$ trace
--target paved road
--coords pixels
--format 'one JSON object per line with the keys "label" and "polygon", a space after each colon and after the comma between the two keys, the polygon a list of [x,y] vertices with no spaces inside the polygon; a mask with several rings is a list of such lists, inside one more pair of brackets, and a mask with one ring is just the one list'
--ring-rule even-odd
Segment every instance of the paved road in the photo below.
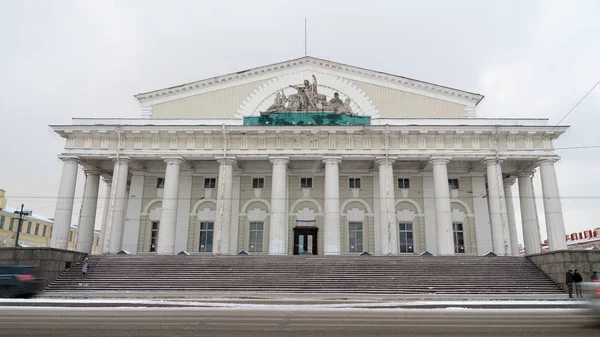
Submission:
{"label": "paved road", "polygon": [[517,336],[600,336],[600,329],[591,326],[591,321],[589,317],[575,310],[462,310],[458,309],[426,310],[282,310],[187,308],[151,308],[147,309],[105,308],[5,308],[0,309],[0,336],[75,336],[79,337],[98,336],[138,336],[143,337],[162,336],[279,336],[362,336]]}

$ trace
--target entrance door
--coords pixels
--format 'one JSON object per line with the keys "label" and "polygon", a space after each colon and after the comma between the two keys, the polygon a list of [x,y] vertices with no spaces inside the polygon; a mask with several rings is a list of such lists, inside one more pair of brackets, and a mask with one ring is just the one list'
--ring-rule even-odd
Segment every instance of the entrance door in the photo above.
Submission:
{"label": "entrance door", "polygon": [[318,255],[317,246],[317,238],[318,228],[314,227],[307,228],[297,227],[294,230],[294,248],[293,255],[301,255],[305,254],[314,255]]}

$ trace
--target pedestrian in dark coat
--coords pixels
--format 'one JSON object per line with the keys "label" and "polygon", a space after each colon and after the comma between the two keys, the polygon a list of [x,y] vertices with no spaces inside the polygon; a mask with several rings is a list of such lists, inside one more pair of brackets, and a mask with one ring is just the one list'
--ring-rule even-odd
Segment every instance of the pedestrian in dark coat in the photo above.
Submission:
{"label": "pedestrian in dark coat", "polygon": [[568,271],[566,274],[566,284],[568,288],[568,290],[569,298],[573,298],[572,294],[573,290],[573,272],[572,270],[568,270]]}
{"label": "pedestrian in dark coat", "polygon": [[590,276],[590,280],[591,282],[598,281],[600,280],[598,275],[596,271],[593,271],[592,275]]}
{"label": "pedestrian in dark coat", "polygon": [[578,270],[575,270],[573,276],[573,282],[575,286],[576,296],[576,297],[581,298],[583,298],[582,291],[582,284],[583,280],[582,276],[578,273]]}

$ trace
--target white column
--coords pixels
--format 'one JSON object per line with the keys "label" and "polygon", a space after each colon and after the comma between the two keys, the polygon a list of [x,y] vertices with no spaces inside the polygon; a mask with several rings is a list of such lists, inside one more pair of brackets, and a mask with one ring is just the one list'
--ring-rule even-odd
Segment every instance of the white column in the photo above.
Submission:
{"label": "white column", "polygon": [[110,204],[110,199],[112,186],[112,182],[111,178],[103,177],[104,182],[106,183],[106,187],[105,194],[103,201],[103,211],[101,221],[101,229],[98,248],[98,254],[102,254],[104,252],[104,248],[106,236],[107,228],[108,217]]}
{"label": "white column", "polygon": [[213,254],[218,255],[225,255],[229,254],[230,233],[232,201],[233,165],[236,163],[235,158],[230,157],[217,158],[220,165],[219,169],[216,214],[214,244]]}
{"label": "white column", "polygon": [[233,179],[232,194],[232,201],[231,224],[231,235],[229,251],[229,255],[236,255],[243,248],[238,248],[239,215],[240,205],[241,183],[241,178],[239,173],[234,171]]}
{"label": "white column", "polygon": [[514,178],[509,179],[503,181],[504,187],[504,194],[505,198],[508,224],[509,235],[510,239],[510,256],[519,256],[518,240],[518,236],[516,222],[515,217],[514,204],[512,190],[512,186],[516,180]]}
{"label": "white column", "polygon": [[539,225],[533,184],[532,180],[533,176],[533,172],[525,171],[517,174],[518,178],[519,196],[520,201],[521,217],[525,254],[527,255],[539,253],[541,252],[541,243]]}
{"label": "white column", "polygon": [[273,166],[272,175],[271,210],[269,237],[269,255],[286,255],[286,244],[288,231],[287,220],[287,193],[287,165],[289,161],[288,157],[271,157],[270,160]]}
{"label": "white column", "polygon": [[499,160],[494,158],[484,160],[484,162],[487,166],[488,196],[490,212],[490,219],[492,232],[493,250],[494,253],[499,256],[503,256],[507,255],[505,244],[508,241],[505,234],[505,227],[508,226],[506,213],[503,213],[501,189],[503,189],[503,182],[499,180],[500,175],[499,172],[500,167]]}
{"label": "white column", "polygon": [[69,237],[73,208],[74,197],[76,185],[78,166],[78,162],[76,157],[61,157],[64,163],[61,178],[56,206],[50,246],[53,248],[64,249],[68,248]]}
{"label": "white column", "polygon": [[180,170],[180,166],[183,161],[182,157],[175,157],[171,158],[164,158],[166,163],[165,180],[162,202],[158,236],[157,253],[159,255],[170,255],[174,254],[177,215],[178,195]]}
{"label": "white column", "polygon": [[138,247],[140,224],[141,222],[140,215],[142,211],[143,191],[144,187],[145,173],[140,171],[133,171],[126,206],[126,216],[123,234],[122,249],[133,254],[137,253]]}
{"label": "white column", "polygon": [[380,222],[379,226],[381,243],[381,255],[394,255],[398,253],[397,224],[395,210],[395,186],[393,176],[393,164],[396,158],[380,157],[375,160],[379,165],[379,193],[380,200],[379,204],[380,212]]}
{"label": "white column", "polygon": [[177,253],[187,250],[187,246],[190,220],[191,196],[192,192],[192,171],[186,171],[180,171],[179,183],[177,221],[176,225],[175,246],[174,252]]}
{"label": "white column", "polygon": [[423,191],[424,213],[425,234],[426,240],[426,250],[433,255],[438,255],[437,240],[437,228],[436,223],[434,190],[433,173],[429,172],[423,172]]}
{"label": "white column", "polygon": [[340,206],[339,195],[339,164],[342,158],[340,157],[324,157],[323,162],[325,165],[325,175],[324,226],[324,255],[340,255],[341,251],[340,218],[339,210]]}
{"label": "white column", "polygon": [[473,198],[476,241],[477,241],[477,251],[478,255],[484,255],[493,251],[491,228],[490,227],[490,218],[487,195],[485,184],[484,172],[472,172],[472,186]]}
{"label": "white column", "polygon": [[562,209],[556,174],[554,164],[557,160],[555,159],[540,160],[540,171],[541,177],[543,198],[549,249],[550,251],[567,249],[566,238]]}
{"label": "white column", "polygon": [[109,217],[109,248],[108,253],[118,253],[122,248],[122,239],[125,216],[125,209],[127,201],[127,184],[130,158],[126,157],[119,157],[115,162],[113,174],[114,183],[113,190],[111,213]]}
{"label": "white column", "polygon": [[434,200],[436,217],[437,239],[438,255],[454,255],[454,240],[452,224],[448,179],[447,168],[448,158],[432,158],[430,161],[433,166]]}
{"label": "white column", "polygon": [[92,252],[97,205],[98,197],[100,172],[94,170],[84,170],[85,174],[85,184],[81,210],[78,227],[76,250],[80,252],[84,252],[89,254],[93,253]]}

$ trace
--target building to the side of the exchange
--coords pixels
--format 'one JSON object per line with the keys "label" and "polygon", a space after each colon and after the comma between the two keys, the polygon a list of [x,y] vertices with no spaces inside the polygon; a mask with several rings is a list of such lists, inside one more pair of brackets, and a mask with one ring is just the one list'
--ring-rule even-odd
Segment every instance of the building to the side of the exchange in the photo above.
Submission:
{"label": "building to the side of the exchange", "polygon": [[[54,222],[52,218],[45,217],[34,213],[22,217],[21,230],[19,234],[19,240],[18,245],[21,247],[46,247],[50,246],[50,240],[52,233]],[[20,209],[10,207],[6,207],[5,191],[0,189],[0,247],[15,247],[17,236]],[[71,225],[68,234],[68,244],[66,249],[72,250],[76,250],[76,246],[78,231],[78,225]],[[91,252],[95,255],[98,251],[98,246],[100,238],[100,230],[94,230],[93,246]]]}
{"label": "building to the side of the exchange", "polygon": [[[178,253],[231,255],[240,253],[280,255],[307,254],[337,255],[367,253],[378,255],[417,254],[428,252],[434,255],[475,254],[519,255],[514,203],[520,203],[523,235],[527,254],[540,252],[541,242],[535,197],[543,197],[550,250],[566,249],[565,232],[555,166],[559,158],[554,151],[554,142],[568,127],[549,125],[547,119],[503,118],[477,118],[477,108],[482,95],[417,80],[310,57],[302,58],[136,95],[141,107],[140,119],[74,119],[72,125],[52,125],[53,130],[67,140],[60,158],[64,161],[51,245],[63,249],[68,243],[77,173],[81,167],[86,175],[80,224],[78,237],[89,238],[94,227],[98,200],[103,204],[101,249],[103,253],[172,254]],[[539,172],[543,189],[535,192],[532,182],[534,172]],[[107,184],[106,195],[98,196],[100,177]],[[513,185],[518,185],[519,198],[513,197]]]}

